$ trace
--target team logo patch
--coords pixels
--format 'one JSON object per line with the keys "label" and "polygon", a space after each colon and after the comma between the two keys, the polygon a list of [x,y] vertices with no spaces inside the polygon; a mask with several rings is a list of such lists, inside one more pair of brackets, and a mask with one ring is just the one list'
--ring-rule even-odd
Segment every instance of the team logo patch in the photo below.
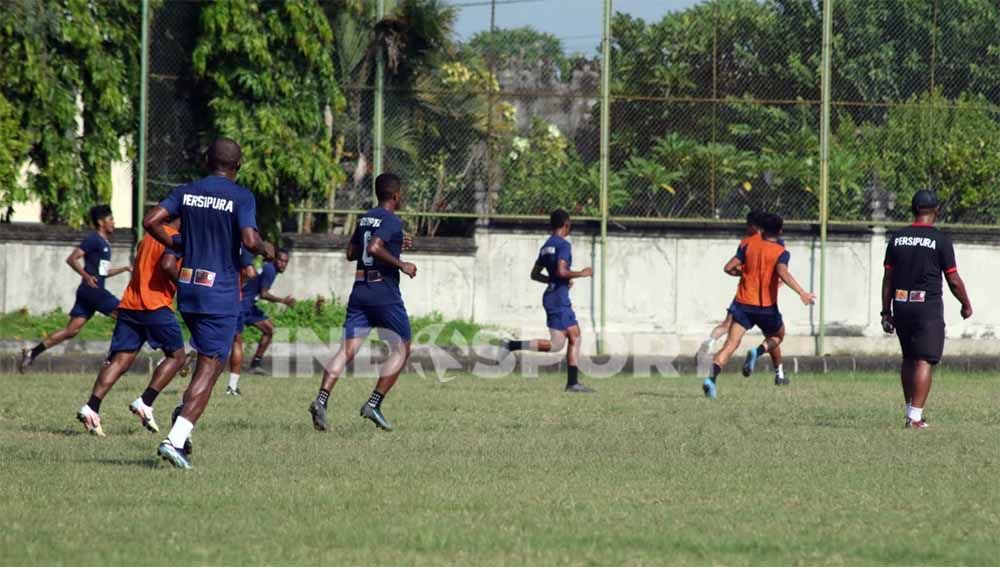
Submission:
{"label": "team logo patch", "polygon": [[187,284],[191,283],[193,274],[193,270],[190,268],[182,268],[179,274],[178,281],[181,283],[187,283]]}
{"label": "team logo patch", "polygon": [[926,291],[921,291],[915,290],[910,292],[909,297],[909,302],[925,302]]}
{"label": "team logo patch", "polygon": [[901,302],[907,302],[909,298],[909,292],[906,290],[896,290],[895,296],[895,300]]}
{"label": "team logo patch", "polygon": [[215,281],[216,273],[211,271],[199,269],[194,269],[194,284],[209,287],[213,287]]}
{"label": "team logo patch", "polygon": [[109,272],[110,264],[110,260],[100,259],[98,267],[98,275],[103,276],[107,276]]}

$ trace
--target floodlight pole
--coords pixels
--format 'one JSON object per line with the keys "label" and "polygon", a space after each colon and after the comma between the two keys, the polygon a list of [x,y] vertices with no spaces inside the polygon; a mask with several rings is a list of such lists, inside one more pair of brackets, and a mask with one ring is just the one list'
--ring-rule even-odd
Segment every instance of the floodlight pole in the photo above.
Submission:
{"label": "floodlight pole", "polygon": [[606,348],[606,310],[607,232],[609,209],[608,200],[609,178],[610,85],[611,66],[610,59],[612,0],[604,0],[602,44],[601,78],[600,137],[600,162],[601,256],[599,280],[600,290],[600,322],[597,346],[598,353],[603,355]]}
{"label": "floodlight pole", "polygon": [[142,222],[145,212],[145,197],[147,170],[148,108],[149,41],[149,0],[142,0],[141,19],[140,88],[139,113],[138,152],[138,160],[137,179],[133,189],[133,225],[136,235],[136,243],[143,238],[143,229]]}
{"label": "floodlight pole", "polygon": [[[378,200],[374,197],[374,179],[383,172],[384,99],[384,70],[385,64],[383,46],[379,45],[377,51],[376,62],[373,119],[373,141],[372,186],[374,202]],[[385,16],[385,0],[377,0],[376,7],[376,21],[381,22]]]}
{"label": "floodlight pole", "polygon": [[833,0],[823,0],[822,64],[821,87],[820,164],[820,201],[819,205],[820,227],[820,265],[818,309],[818,333],[816,345],[816,356],[826,355],[825,342],[825,310],[827,301],[826,270],[826,255],[829,212],[829,172],[830,138],[831,86],[831,67]]}

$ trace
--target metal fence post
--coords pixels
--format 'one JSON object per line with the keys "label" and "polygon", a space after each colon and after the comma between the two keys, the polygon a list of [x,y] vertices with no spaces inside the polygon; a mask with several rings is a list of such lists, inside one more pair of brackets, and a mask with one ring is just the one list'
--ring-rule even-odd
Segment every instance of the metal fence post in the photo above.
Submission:
{"label": "metal fence post", "polygon": [[609,176],[610,84],[610,76],[611,72],[610,55],[612,0],[604,0],[603,19],[601,77],[600,151],[600,187],[601,233],[600,298],[600,322],[597,347],[599,354],[604,354],[606,333],[606,284],[607,262],[607,230],[609,211],[608,200]]}
{"label": "metal fence post", "polygon": [[819,205],[820,221],[820,273],[818,307],[818,321],[819,327],[815,353],[820,357],[826,354],[825,341],[826,273],[826,255],[829,208],[829,168],[830,134],[831,84],[831,67],[833,0],[823,0],[822,58],[821,87],[820,162],[820,201]]}
{"label": "metal fence post", "polygon": [[137,243],[143,236],[143,229],[142,222],[145,212],[145,200],[147,169],[148,105],[149,44],[149,0],[142,0],[141,15],[142,19],[141,28],[140,81],[138,148],[138,164],[137,179],[134,186],[133,207],[133,227],[137,236]]}
{"label": "metal fence post", "polygon": [[[383,161],[384,100],[384,72],[385,62],[381,44],[377,52],[376,62],[373,119],[373,149],[372,180],[373,202],[378,201],[374,196],[374,179],[382,173]],[[381,22],[385,16],[385,0],[377,0],[376,7],[376,21]]]}

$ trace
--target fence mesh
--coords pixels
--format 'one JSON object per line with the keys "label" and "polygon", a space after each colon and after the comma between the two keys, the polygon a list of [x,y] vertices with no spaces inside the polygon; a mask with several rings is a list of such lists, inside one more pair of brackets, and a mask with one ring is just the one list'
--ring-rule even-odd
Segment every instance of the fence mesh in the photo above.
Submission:
{"label": "fence mesh", "polygon": [[[615,11],[611,24],[609,168],[609,213],[615,219],[738,219],[752,209],[771,209],[794,221],[819,220],[822,2],[802,0],[712,0],[684,3],[649,18]],[[384,92],[383,170],[398,172],[406,182],[408,209],[423,214],[414,221],[424,235],[466,230],[475,219],[514,215],[543,215],[557,206],[589,218],[600,215],[601,0],[475,1],[444,2],[461,28],[434,45],[405,45],[400,59],[387,61]],[[1000,27],[1000,7],[992,0],[838,0],[834,3],[830,153],[830,219],[847,222],[905,221],[911,194],[926,186],[939,191],[948,223],[993,225],[1000,214]],[[337,225],[293,214],[300,206],[346,213],[371,205],[376,140],[374,53],[383,48],[385,23],[402,25],[412,37],[420,21],[402,21],[401,5],[425,7],[431,2],[388,2],[387,19],[379,22],[369,10],[346,23],[342,1],[321,2],[334,33],[331,48],[345,105],[330,117],[317,108],[316,127],[331,126],[334,158],[345,174],[322,199],[286,203],[288,225],[312,231]],[[147,200],[157,200],[169,186],[198,174],[198,151],[211,134],[212,100],[206,100],[191,70],[194,42],[206,30],[199,16],[208,2],[163,0],[152,23]],[[546,14],[573,9],[581,32],[562,36],[546,32]],[[539,10],[534,31],[520,26],[517,11]]]}

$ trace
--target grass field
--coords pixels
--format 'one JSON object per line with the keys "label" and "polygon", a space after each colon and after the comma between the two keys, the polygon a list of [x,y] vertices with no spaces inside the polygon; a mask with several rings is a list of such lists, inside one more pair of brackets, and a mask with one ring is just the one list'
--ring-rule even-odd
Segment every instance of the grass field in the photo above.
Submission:
{"label": "grass field", "polygon": [[[242,399],[225,398],[220,388],[195,434],[194,471],[176,471],[153,457],[161,436],[144,432],[125,406],[145,385],[140,377],[125,378],[103,403],[105,440],[86,436],[72,417],[89,393],[90,376],[0,376],[0,564],[316,564],[644,564],[995,564],[1000,554],[1000,419],[995,375],[941,374],[928,413],[932,430],[903,430],[896,377],[885,375],[795,376],[791,387],[776,389],[766,376],[752,380],[723,375],[718,401],[705,401],[695,378],[617,378],[591,382],[600,392],[590,396],[561,394],[561,377],[484,379],[462,376],[446,384],[406,375],[382,407],[398,430],[384,434],[356,415],[373,380],[348,377],[333,392],[333,432],[313,432],[305,410],[316,389],[316,380],[246,377]],[[180,390],[171,387],[157,402],[160,424],[165,426]]]}

